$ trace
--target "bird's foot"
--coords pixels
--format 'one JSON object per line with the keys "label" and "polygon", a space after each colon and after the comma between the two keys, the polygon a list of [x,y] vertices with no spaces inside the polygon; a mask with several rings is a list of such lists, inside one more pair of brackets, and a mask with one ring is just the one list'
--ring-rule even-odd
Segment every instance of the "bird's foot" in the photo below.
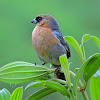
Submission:
{"label": "bird's foot", "polygon": [[60,75],[61,71],[60,73],[61,66],[60,66],[56,68],[55,73],[58,75]]}
{"label": "bird's foot", "polygon": [[65,76],[64,73],[60,72],[61,68],[61,66],[59,66],[58,68],[57,66],[56,72],[55,70],[57,78],[64,80],[65,80]]}

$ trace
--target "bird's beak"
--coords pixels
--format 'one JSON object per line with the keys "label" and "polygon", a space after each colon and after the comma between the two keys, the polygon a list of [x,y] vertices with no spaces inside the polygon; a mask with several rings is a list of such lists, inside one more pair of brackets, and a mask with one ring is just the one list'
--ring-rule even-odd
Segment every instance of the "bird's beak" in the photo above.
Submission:
{"label": "bird's beak", "polygon": [[30,22],[36,24],[37,23],[36,19],[34,19]]}

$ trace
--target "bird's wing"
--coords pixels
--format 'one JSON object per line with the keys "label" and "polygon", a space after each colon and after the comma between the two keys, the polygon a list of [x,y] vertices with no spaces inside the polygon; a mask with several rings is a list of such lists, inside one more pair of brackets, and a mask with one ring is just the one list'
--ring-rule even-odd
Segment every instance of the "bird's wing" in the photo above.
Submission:
{"label": "bird's wing", "polygon": [[71,52],[67,42],[63,37],[63,36],[60,30],[54,30],[53,33],[60,41],[61,43],[65,48],[67,52],[67,58],[71,57]]}

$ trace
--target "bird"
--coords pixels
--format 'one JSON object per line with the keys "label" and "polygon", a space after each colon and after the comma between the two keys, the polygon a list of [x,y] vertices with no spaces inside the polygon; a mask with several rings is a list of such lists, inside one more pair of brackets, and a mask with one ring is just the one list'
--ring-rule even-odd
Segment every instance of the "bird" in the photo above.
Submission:
{"label": "bird", "polygon": [[62,73],[60,72],[61,66],[59,59],[60,56],[64,54],[66,54],[67,58],[69,59],[71,56],[71,52],[69,46],[67,42],[64,38],[62,32],[61,32],[58,24],[55,18],[52,16],[48,14],[41,14],[39,15],[34,19],[30,22],[36,24],[36,27],[33,29],[32,34],[32,40],[33,48],[34,48],[36,53],[38,57],[43,63],[42,65],[47,64],[45,63],[49,63],[52,64],[56,69],[57,67],[57,73],[56,71],[55,77],[59,78],[60,79],[65,80],[65,78],[64,73]]}

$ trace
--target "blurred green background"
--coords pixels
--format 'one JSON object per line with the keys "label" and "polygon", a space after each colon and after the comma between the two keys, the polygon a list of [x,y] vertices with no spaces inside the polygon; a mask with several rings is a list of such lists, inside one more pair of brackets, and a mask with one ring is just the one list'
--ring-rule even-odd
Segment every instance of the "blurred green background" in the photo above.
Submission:
{"label": "blurred green background", "polygon": [[[61,30],[64,36],[71,36],[75,38],[79,43],[81,43],[81,39],[84,34],[90,34],[96,36],[100,39],[100,1],[98,0],[79,1],[65,0],[0,0],[0,67],[1,67],[6,64],[15,61],[24,61],[28,62],[41,64],[35,53],[33,48],[31,39],[32,31],[34,28],[36,26],[30,23],[33,18],[34,18],[39,14],[49,14],[56,18],[59,24]],[[93,54],[99,51],[93,40],[92,39],[85,43],[86,56],[87,58]],[[69,69],[74,71],[74,67],[78,67],[82,64],[81,63],[75,51],[71,45],[70,44],[71,51],[71,55],[72,55],[69,61],[73,63],[71,65]],[[42,99],[45,100],[64,100],[67,98],[66,97],[57,92],[57,93],[52,94]],[[15,88],[10,88],[10,85],[6,83],[0,82],[0,89],[5,88],[12,92]],[[30,94],[41,88],[33,88],[33,90],[24,91],[23,99],[24,100]],[[78,100],[84,100],[80,92],[78,95]],[[89,84],[88,82],[87,92],[89,96],[90,100]],[[24,87],[29,83],[23,83],[25,84],[20,84],[15,86],[15,87],[24,85]]]}

